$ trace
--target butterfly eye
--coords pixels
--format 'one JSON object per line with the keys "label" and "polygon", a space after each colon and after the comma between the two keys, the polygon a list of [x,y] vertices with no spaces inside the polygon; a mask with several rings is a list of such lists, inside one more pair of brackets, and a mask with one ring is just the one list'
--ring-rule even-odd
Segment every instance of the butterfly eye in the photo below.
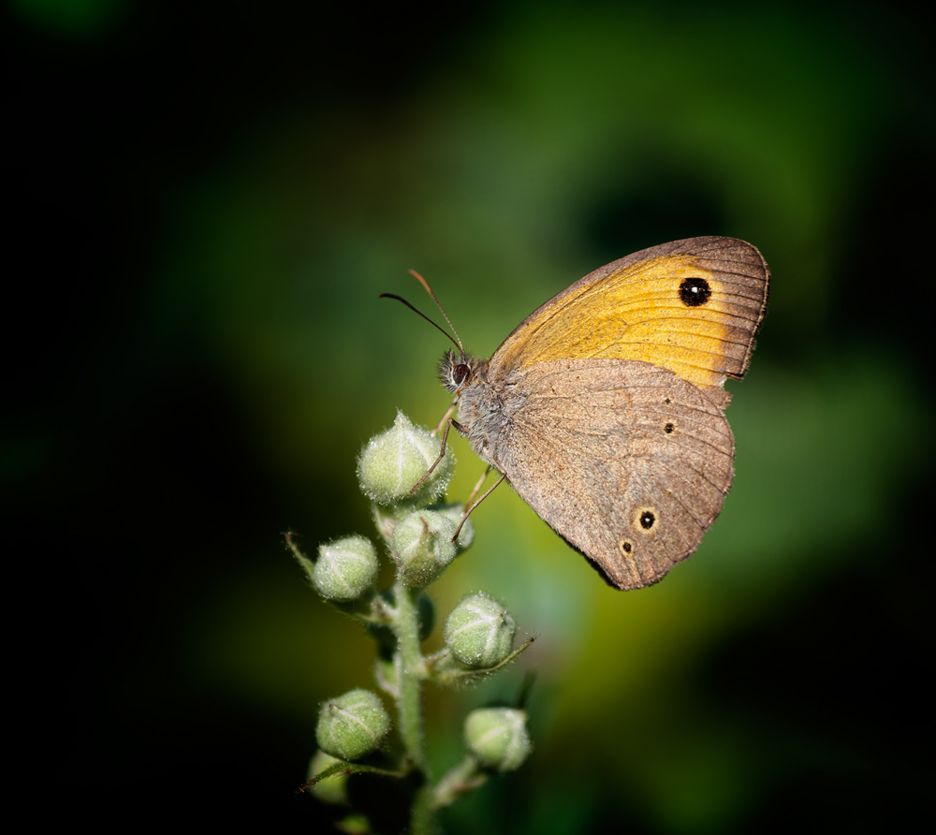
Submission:
{"label": "butterfly eye", "polygon": [[457,363],[453,369],[452,373],[452,377],[456,385],[462,385],[468,378],[470,376],[471,370],[470,366],[464,363]]}

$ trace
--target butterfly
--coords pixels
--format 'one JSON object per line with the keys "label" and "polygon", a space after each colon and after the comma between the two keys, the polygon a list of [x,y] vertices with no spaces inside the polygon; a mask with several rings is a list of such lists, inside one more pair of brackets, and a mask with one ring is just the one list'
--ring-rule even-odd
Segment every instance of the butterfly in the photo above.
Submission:
{"label": "butterfly", "polygon": [[612,262],[577,281],[530,314],[486,361],[466,354],[462,348],[447,351],[440,365],[440,381],[454,396],[459,415],[452,423],[478,456],[501,473],[530,507],[575,549],[584,554],[611,586],[632,590],[657,582],[676,564],[692,554],[719,513],[733,478],[734,438],[724,412],[731,395],[722,387],[726,378],[743,378],[768,298],[769,270],[757,248],[743,241],[725,237],[698,237],[655,246]]}

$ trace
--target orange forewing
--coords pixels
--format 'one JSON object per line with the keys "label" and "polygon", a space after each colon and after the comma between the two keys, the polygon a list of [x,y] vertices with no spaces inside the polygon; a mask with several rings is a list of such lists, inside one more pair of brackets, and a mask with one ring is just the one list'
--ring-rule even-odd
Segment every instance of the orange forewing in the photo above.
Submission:
{"label": "orange forewing", "polygon": [[[530,315],[506,340],[491,359],[492,368],[502,371],[557,359],[603,358],[641,361],[668,369],[683,379],[706,388],[721,386],[726,376],[740,377],[746,368],[752,345],[752,334],[762,315],[766,290],[766,267],[754,247],[729,239],[694,239],[694,249],[688,252],[672,251],[673,243],[657,247],[612,263],[578,281]],[[712,292],[711,299],[702,307],[689,307],[679,302],[679,289],[684,279],[703,278]],[[716,243],[707,249],[704,243],[710,240]]]}

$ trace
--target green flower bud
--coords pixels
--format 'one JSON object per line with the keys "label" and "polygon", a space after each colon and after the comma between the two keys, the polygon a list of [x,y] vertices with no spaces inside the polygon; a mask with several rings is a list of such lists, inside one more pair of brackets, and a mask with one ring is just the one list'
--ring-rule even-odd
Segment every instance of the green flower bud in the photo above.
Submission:
{"label": "green flower bud", "polygon": [[437,578],[456,556],[458,547],[452,541],[457,526],[448,515],[435,511],[423,510],[411,514],[395,526],[393,534],[393,549],[398,562],[398,570],[400,581],[410,588],[423,588]]}
{"label": "green flower bud", "polygon": [[410,496],[410,490],[422,478],[437,459],[441,448],[441,440],[425,428],[415,426],[399,411],[393,427],[371,439],[358,458],[358,475],[362,491],[376,503],[386,505],[417,500],[428,504],[444,495],[453,471],[455,461],[450,448],[446,448],[446,454],[414,495]]}
{"label": "green flower bud", "polygon": [[326,753],[343,760],[354,761],[375,750],[390,729],[390,719],[378,696],[370,691],[359,688],[323,703],[320,709],[316,731],[318,746]]}
{"label": "green flower bud", "polygon": [[465,723],[465,741],[469,750],[482,766],[499,771],[508,771],[517,769],[527,757],[532,749],[526,726],[526,713],[521,710],[505,708],[481,708],[470,712]]}
{"label": "green flower bud", "polygon": [[[458,548],[458,552],[461,553],[469,548],[473,541],[474,535],[474,529],[471,520],[467,519],[462,526],[456,540],[456,544]],[[432,508],[452,519],[455,523],[456,527],[461,524],[464,516],[464,506],[461,504],[453,504],[439,506]]]}
{"label": "green flower bud", "polygon": [[372,589],[376,581],[378,572],[378,558],[373,544],[364,536],[354,535],[320,545],[317,558],[312,573],[312,581],[316,589],[325,599],[337,602],[345,602],[357,599]]}
{"label": "green flower bud", "polygon": [[466,597],[454,608],[445,621],[443,632],[446,644],[457,659],[468,666],[478,668],[492,667],[503,661],[512,651],[516,627],[514,619],[498,601],[484,593],[476,593]]}
{"label": "green flower bud", "polygon": [[[313,795],[324,802],[334,804],[348,803],[347,788],[348,774],[337,774],[321,780],[312,786],[310,790]],[[331,766],[342,761],[331,756],[320,750],[311,759],[308,770],[307,778],[311,779]]]}

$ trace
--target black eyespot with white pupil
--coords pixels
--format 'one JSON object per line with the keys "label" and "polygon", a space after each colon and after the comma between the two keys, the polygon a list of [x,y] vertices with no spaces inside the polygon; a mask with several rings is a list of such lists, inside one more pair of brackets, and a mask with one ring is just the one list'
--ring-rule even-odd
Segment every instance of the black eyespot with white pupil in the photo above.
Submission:
{"label": "black eyespot with white pupil", "polygon": [[698,277],[690,277],[683,280],[679,288],[679,297],[683,304],[688,307],[698,307],[707,303],[711,297],[712,292],[709,284],[704,278]]}
{"label": "black eyespot with white pupil", "polygon": [[655,524],[656,518],[654,514],[650,511],[646,510],[640,514],[639,520],[641,527],[648,531]]}

